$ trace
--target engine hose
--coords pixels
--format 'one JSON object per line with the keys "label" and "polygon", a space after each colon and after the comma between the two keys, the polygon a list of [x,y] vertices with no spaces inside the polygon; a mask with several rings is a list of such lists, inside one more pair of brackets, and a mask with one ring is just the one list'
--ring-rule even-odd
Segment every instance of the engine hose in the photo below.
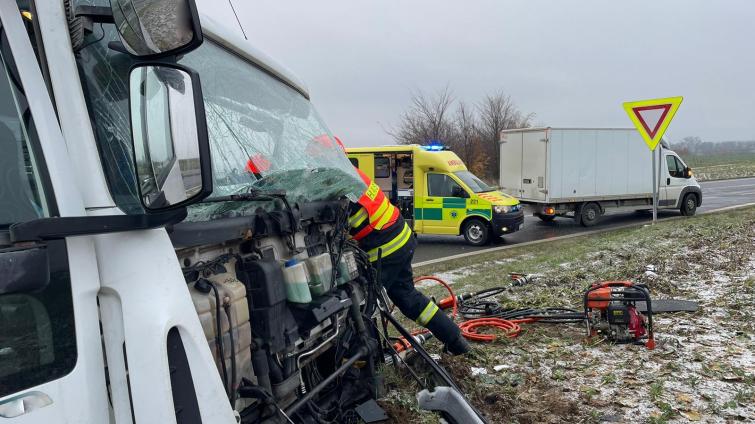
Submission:
{"label": "engine hose", "polygon": [[235,345],[233,333],[233,324],[230,309],[230,303],[226,302],[224,304],[224,309],[228,320],[229,326],[230,353],[231,365],[230,397],[232,404],[235,402],[236,394],[235,386],[237,373],[236,362]]}
{"label": "engine hose", "polygon": [[227,368],[225,362],[224,348],[222,338],[222,330],[220,310],[221,308],[219,294],[216,285],[208,280],[205,280],[214,292],[216,308],[215,307],[216,317],[216,345],[220,357],[221,369],[222,370],[224,387],[230,401],[231,398],[231,394],[229,389]]}

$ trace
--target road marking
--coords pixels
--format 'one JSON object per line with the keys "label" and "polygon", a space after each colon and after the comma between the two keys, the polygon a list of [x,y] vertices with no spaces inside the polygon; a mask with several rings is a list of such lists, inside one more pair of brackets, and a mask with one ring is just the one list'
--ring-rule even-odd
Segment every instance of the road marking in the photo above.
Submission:
{"label": "road marking", "polygon": [[[412,268],[417,268],[440,263],[452,260],[501,251],[519,247],[523,247],[561,240],[587,236],[625,229],[650,225],[651,221],[634,223],[613,227],[576,233],[515,244],[514,245],[502,246],[470,252],[438,258],[417,263],[412,264]],[[745,204],[723,207],[698,213],[702,215],[721,212],[753,206],[755,206],[755,202]],[[677,220],[687,218],[683,216],[670,217],[658,219],[658,222]]]}

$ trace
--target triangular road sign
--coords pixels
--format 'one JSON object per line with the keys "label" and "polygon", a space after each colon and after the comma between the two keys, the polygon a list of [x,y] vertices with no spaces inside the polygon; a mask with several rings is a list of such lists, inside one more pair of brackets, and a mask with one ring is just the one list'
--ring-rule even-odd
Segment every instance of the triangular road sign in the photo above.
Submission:
{"label": "triangular road sign", "polygon": [[684,98],[680,97],[674,97],[630,102],[624,103],[623,106],[626,112],[650,149],[654,151]]}

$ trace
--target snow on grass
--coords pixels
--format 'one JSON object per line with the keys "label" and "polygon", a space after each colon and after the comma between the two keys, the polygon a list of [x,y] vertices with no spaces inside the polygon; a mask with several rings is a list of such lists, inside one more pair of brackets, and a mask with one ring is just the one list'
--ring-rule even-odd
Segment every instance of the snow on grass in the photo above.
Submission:
{"label": "snow on grass", "polygon": [[[613,345],[595,338],[588,341],[583,326],[525,324],[521,337],[474,345],[472,354],[462,358],[443,356],[442,363],[449,369],[478,408],[487,413],[491,422],[547,423],[576,422],[668,423],[685,422],[755,422],[755,233],[755,207],[744,210],[623,231],[486,256],[477,263],[462,262],[442,269],[441,277],[469,291],[508,283],[508,288],[496,299],[506,306],[578,306],[584,289],[592,282],[627,279],[649,284],[654,299],[675,298],[700,302],[698,312],[656,315],[656,349],[651,351],[640,345]],[[508,272],[538,273],[543,276],[526,286],[510,286]],[[486,370],[473,376],[471,368]],[[645,272],[653,265],[652,275]]]}

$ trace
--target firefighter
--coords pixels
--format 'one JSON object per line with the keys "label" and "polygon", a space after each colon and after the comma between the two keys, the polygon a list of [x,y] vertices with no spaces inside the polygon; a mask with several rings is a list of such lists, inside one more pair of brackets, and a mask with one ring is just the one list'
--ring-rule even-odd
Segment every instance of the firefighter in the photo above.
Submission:
{"label": "firefighter", "polygon": [[[397,207],[392,204],[382,190],[363,172],[357,168],[357,171],[367,188],[356,203],[352,203],[349,217],[350,235],[368,255],[371,262],[377,261],[380,253],[381,263],[381,282],[391,300],[403,314],[429,330],[444,344],[447,351],[455,356],[469,351],[469,345],[461,334],[460,329],[436,304],[421,293],[414,286],[411,263],[416,245],[416,241],[412,231],[401,215]],[[336,137],[337,143],[343,148],[341,141]]]}

